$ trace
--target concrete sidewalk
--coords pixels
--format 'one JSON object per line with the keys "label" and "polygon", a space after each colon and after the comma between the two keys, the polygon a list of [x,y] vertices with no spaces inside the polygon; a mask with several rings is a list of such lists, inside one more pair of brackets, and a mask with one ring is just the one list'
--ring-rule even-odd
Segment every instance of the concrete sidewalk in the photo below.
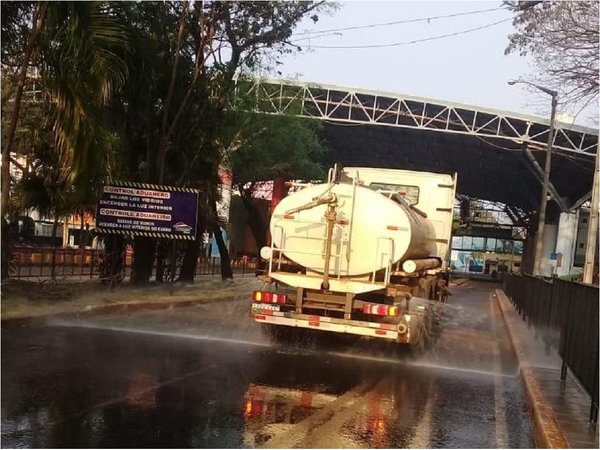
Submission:
{"label": "concrete sidewalk", "polygon": [[538,447],[547,448],[599,448],[598,425],[591,426],[588,421],[591,399],[570,372],[564,385],[560,380],[561,360],[556,349],[549,348],[537,337],[533,327],[529,327],[519,315],[502,290],[496,289],[495,294],[503,314],[508,331],[520,364],[521,375],[524,383]]}
{"label": "concrete sidewalk", "polygon": [[1,314],[2,328],[38,319],[42,320],[50,316],[81,315],[112,311],[129,311],[139,309],[161,309],[226,300],[239,296],[247,296],[250,300],[250,293],[262,285],[254,276],[240,277],[225,282],[215,278],[198,280],[193,284],[178,284],[172,285],[158,284],[136,287],[125,284],[119,285],[113,289],[103,285],[99,282],[69,283],[52,283],[19,282],[3,285],[2,291]]}

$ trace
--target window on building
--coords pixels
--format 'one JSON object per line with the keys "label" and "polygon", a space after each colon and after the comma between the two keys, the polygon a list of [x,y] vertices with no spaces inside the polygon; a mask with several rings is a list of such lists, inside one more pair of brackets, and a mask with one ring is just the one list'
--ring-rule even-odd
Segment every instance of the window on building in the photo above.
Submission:
{"label": "window on building", "polygon": [[483,237],[474,237],[472,240],[472,249],[478,251],[484,251],[485,249],[485,241]]}
{"label": "window on building", "polygon": [[522,255],[523,253],[523,241],[513,241],[514,253],[514,254],[518,255]]}
{"label": "window on building", "polygon": [[472,248],[472,237],[468,236],[464,236],[463,239],[463,247],[461,247],[465,250],[471,250]]}
{"label": "window on building", "polygon": [[505,240],[503,239],[497,239],[496,243],[496,247],[495,251],[500,253],[504,252]]}
{"label": "window on building", "polygon": [[453,237],[452,238],[452,249],[462,249],[463,241],[463,237],[461,236],[455,236]]}

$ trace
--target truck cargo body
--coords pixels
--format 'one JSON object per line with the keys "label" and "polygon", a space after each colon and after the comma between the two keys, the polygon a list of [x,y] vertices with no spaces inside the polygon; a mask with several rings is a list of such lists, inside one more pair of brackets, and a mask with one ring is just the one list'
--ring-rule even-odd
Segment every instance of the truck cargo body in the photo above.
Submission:
{"label": "truck cargo body", "polygon": [[261,256],[267,260],[266,273],[260,277],[269,284],[269,288],[253,293],[251,314],[255,321],[273,327],[296,327],[382,338],[404,343],[411,343],[418,338],[430,304],[416,298],[439,299],[447,292],[441,277],[446,277],[456,180],[456,176],[403,170],[364,168],[346,168],[337,173],[331,171],[327,183],[311,185],[291,194],[280,202],[273,212],[270,224],[272,246],[261,249]]}

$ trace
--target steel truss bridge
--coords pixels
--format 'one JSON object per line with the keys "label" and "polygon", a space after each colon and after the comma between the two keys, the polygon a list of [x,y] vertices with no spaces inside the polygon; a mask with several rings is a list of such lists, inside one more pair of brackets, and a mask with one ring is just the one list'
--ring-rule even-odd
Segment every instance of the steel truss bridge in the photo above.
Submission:
{"label": "steel truss bridge", "polygon": [[[549,121],[526,115],[400,94],[281,80],[237,79],[232,109],[276,115],[289,115],[320,120],[324,123],[326,144],[333,149],[333,159],[347,165],[359,164],[380,167],[395,167],[442,172],[459,172],[459,193],[519,207],[525,210],[538,209],[545,151],[549,132]],[[591,189],[594,159],[598,146],[598,130],[557,122],[555,129],[550,191],[561,210],[566,211],[579,206],[587,200]]]}

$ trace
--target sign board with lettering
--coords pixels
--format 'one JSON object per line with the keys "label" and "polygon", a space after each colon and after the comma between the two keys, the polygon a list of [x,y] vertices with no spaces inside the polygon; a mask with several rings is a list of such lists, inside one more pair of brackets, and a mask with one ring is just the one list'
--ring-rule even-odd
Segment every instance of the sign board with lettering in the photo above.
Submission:
{"label": "sign board with lettering", "polygon": [[184,239],[191,240],[195,239],[197,223],[197,210],[199,191],[195,189],[127,182],[117,182],[103,187],[97,208],[96,229],[99,233],[120,234],[175,239]]}

